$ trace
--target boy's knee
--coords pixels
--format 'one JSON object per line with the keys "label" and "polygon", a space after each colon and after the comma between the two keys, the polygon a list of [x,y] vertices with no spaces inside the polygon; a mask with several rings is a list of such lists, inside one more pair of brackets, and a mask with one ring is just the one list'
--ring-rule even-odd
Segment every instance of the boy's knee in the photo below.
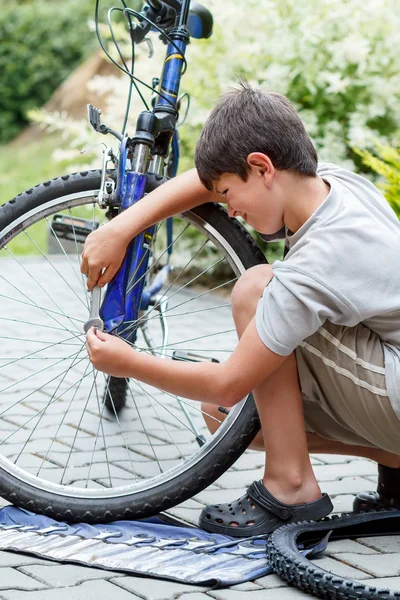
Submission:
{"label": "boy's knee", "polygon": [[238,280],[233,289],[231,298],[232,306],[232,311],[235,315],[240,311],[244,310],[248,311],[249,310],[255,311],[258,302],[265,288],[273,277],[273,273],[271,265],[263,265],[265,264],[252,267],[245,272]]}

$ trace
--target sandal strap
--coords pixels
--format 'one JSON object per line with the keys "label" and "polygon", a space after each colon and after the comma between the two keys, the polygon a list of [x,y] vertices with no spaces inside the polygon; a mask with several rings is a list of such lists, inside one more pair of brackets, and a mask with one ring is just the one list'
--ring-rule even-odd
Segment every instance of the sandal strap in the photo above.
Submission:
{"label": "sandal strap", "polygon": [[300,506],[298,505],[292,505],[293,509],[290,505],[286,505],[282,503],[271,494],[265,487],[261,481],[254,481],[249,487],[246,494],[256,503],[274,514],[284,521],[289,520]]}

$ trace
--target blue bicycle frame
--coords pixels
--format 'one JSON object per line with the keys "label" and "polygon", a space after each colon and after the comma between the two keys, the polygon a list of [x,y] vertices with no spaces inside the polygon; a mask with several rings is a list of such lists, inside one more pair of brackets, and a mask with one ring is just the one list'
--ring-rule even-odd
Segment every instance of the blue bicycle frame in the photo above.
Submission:
{"label": "blue bicycle frame", "polygon": [[[190,0],[182,0],[178,24],[168,35],[169,41],[158,91],[158,99],[152,111],[143,111],[138,118],[135,136],[131,139],[125,137],[121,144],[117,176],[116,203],[122,211],[141,200],[145,194],[150,160],[150,153],[161,158],[160,166],[167,155],[171,142],[173,160],[171,174],[176,175],[179,157],[179,147],[176,126],[178,114],[178,95],[183,68],[185,51],[189,40],[187,25],[188,21]],[[163,287],[169,268],[166,264],[157,275],[149,288],[145,288],[151,250],[156,228],[152,226],[134,238],[128,248],[126,256],[119,271],[113,280],[109,283],[100,314],[107,332],[114,331],[131,342],[135,341],[139,311],[147,309],[152,299]],[[169,256],[172,251],[172,218],[167,220],[167,252]],[[128,169],[128,161],[132,163],[132,168]]]}

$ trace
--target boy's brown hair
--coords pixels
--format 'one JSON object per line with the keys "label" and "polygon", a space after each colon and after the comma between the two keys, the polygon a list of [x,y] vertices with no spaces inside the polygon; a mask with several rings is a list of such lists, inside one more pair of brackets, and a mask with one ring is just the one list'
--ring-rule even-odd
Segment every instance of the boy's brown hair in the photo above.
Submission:
{"label": "boy's brown hair", "polygon": [[250,169],[247,160],[249,153],[260,152],[268,155],[277,170],[290,170],[300,175],[315,177],[317,166],[317,154],[300,118],[291,103],[286,97],[274,92],[269,92],[253,88],[245,82],[240,81],[240,87],[225,93],[212,111],[206,122],[196,147],[195,164],[201,181],[207,189],[212,190],[216,180],[224,173],[234,173],[246,182]]}

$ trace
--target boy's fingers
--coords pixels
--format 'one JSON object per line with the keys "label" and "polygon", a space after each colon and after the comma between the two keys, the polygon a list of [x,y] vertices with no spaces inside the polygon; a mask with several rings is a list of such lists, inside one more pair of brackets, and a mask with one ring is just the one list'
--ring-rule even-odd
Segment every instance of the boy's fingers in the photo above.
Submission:
{"label": "boy's fingers", "polygon": [[98,283],[99,287],[101,287],[110,282],[113,278],[117,272],[119,268],[119,266],[109,265],[102,274],[99,279],[97,283]]}
{"label": "boy's fingers", "polygon": [[88,271],[88,269],[87,260],[83,249],[83,252],[81,256],[81,264],[80,269],[81,273],[85,274],[86,275]]}
{"label": "boy's fingers", "polygon": [[106,341],[108,336],[109,335],[102,331],[101,331],[98,329],[97,328],[94,335],[99,339],[102,341]]}
{"label": "boy's fingers", "polygon": [[101,269],[96,269],[96,270],[92,268],[89,272],[87,282],[87,287],[89,291],[91,291],[98,281],[99,278],[101,274]]}
{"label": "boy's fingers", "polygon": [[91,348],[95,347],[97,343],[97,338],[96,331],[94,327],[91,327],[88,331],[86,335],[86,345]]}
{"label": "boy's fingers", "polygon": [[106,341],[109,336],[110,335],[105,332],[103,332],[96,328],[92,327],[88,330],[86,337],[86,343],[92,348],[96,346],[96,345],[99,346],[98,341],[100,340],[101,342]]}

